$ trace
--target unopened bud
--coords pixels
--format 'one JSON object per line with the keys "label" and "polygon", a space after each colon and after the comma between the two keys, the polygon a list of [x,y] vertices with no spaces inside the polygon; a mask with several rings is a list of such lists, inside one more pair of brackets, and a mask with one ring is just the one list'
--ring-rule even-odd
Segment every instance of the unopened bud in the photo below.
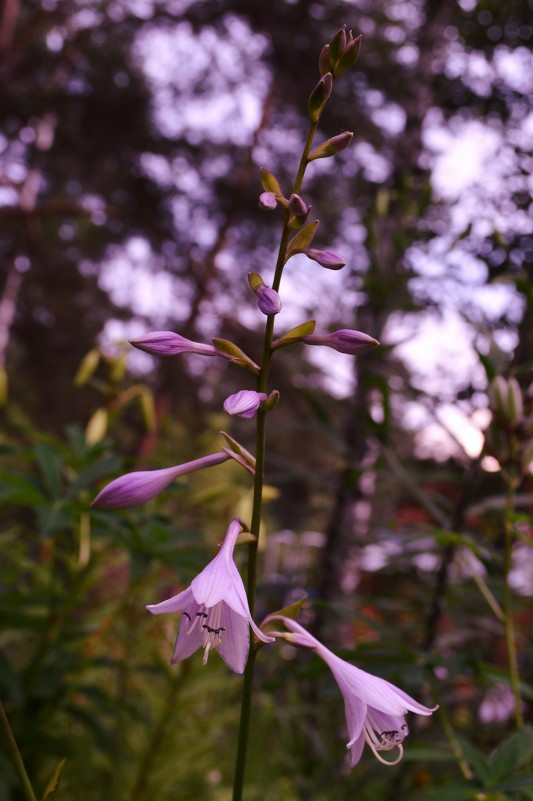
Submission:
{"label": "unopened bud", "polygon": [[256,413],[262,404],[267,398],[266,394],[250,390],[242,390],[229,396],[224,403],[224,409],[229,415],[236,416],[246,419],[252,418]]}
{"label": "unopened bud", "polygon": [[296,194],[292,194],[289,200],[289,208],[290,212],[294,215],[307,215],[310,208],[301,197],[300,195]]}
{"label": "unopened bud", "polygon": [[362,39],[361,35],[353,39],[352,33],[350,32],[348,41],[343,53],[337,62],[333,72],[336,77],[352,67],[356,60],[360,52]]}
{"label": "unopened bud", "polygon": [[194,342],[176,333],[167,331],[154,331],[130,341],[131,345],[145,352],[153,355],[168,356],[178,355],[184,353],[193,353],[211,356],[220,355],[215,347],[206,344]]}
{"label": "unopened bud", "polygon": [[260,209],[268,211],[274,210],[277,206],[277,202],[276,197],[273,192],[263,192],[259,197],[259,205]]}
{"label": "unopened bud", "polygon": [[333,83],[333,75],[328,71],[320,80],[313,90],[309,98],[308,105],[308,111],[311,122],[318,122],[323,109],[331,94]]}
{"label": "unopened bud", "polygon": [[267,315],[278,314],[281,310],[282,306],[279,294],[273,289],[263,284],[259,284],[255,290],[258,307],[263,314]]}
{"label": "unopened bud", "polygon": [[353,138],[353,133],[346,131],[325,141],[312,150],[310,152],[308,158],[309,161],[332,156],[340,152],[349,146]]}
{"label": "unopened bud", "polygon": [[506,427],[514,428],[523,416],[523,402],[520,386],[515,378],[506,379],[501,376],[497,376],[491,383],[488,391],[489,405],[497,420]]}
{"label": "unopened bud", "polygon": [[342,255],[335,251],[330,249],[324,250],[313,249],[309,248],[305,252],[308,257],[327,269],[336,270],[343,268],[345,266],[346,262]]}
{"label": "unopened bud", "polygon": [[320,54],[319,59],[319,71],[321,76],[324,76],[326,73],[331,71],[331,68],[329,54],[329,44],[325,44]]}
{"label": "unopened bud", "polygon": [[312,345],[320,345],[329,347],[341,353],[352,355],[359,355],[375,348],[379,343],[376,339],[362,332],[346,329],[342,329],[326,335],[313,334],[303,337],[303,341],[307,344]]}

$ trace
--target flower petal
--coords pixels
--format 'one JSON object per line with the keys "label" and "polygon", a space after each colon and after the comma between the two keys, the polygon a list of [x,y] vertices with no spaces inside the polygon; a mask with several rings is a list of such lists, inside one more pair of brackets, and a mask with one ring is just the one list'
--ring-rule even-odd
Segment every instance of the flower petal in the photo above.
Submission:
{"label": "flower petal", "polygon": [[190,616],[192,611],[196,611],[197,605],[190,587],[172,597],[164,601],[154,605],[146,605],[147,610],[156,615],[164,613],[173,613],[187,611]]}
{"label": "flower petal", "polygon": [[231,670],[242,675],[244,671],[249,651],[250,637],[248,626],[248,621],[234,611],[226,604],[222,601],[221,620],[221,624],[225,630],[222,635],[220,644],[218,650],[221,656]]}

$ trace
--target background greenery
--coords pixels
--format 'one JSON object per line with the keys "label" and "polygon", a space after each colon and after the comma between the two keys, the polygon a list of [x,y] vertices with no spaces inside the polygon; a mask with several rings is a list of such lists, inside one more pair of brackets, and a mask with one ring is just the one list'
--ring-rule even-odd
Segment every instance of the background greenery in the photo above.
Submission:
{"label": "background greenery", "polygon": [[[269,426],[267,536],[258,617],[308,592],[304,621],[340,654],[442,710],[430,720],[411,721],[404,762],[387,770],[366,753],[352,775],[343,775],[343,704],[322,662],[287,648],[263,649],[260,654],[247,797],[252,799],[517,799],[532,798],[532,730],[514,722],[503,621],[505,537],[510,531],[515,546],[514,611],[525,722],[531,721],[533,654],[531,646],[531,474],[522,468],[532,435],[532,237],[530,216],[531,126],[531,2],[461,0],[285,2],[110,0],[62,3],[6,1],[2,9],[0,135],[0,310],[1,425],[0,694],[36,788],[42,794],[59,761],[67,759],[57,799],[175,800],[230,798],[240,686],[217,657],[168,667],[177,621],[150,617],[143,608],[184,587],[211,556],[231,517],[249,514],[251,481],[233,462],[186,478],[143,509],[127,513],[91,512],[89,503],[104,482],[130,468],[168,466],[217,450],[224,427],[251,447],[252,426],[220,415],[223,398],[250,384],[240,370],[191,356],[161,362],[132,358],[120,338],[165,327],[202,341],[221,335],[258,355],[262,323],[244,278],[251,270],[272,277],[279,218],[258,211],[259,169],[265,165],[286,187],[294,174],[321,47],[344,22],[365,40],[356,69],[340,78],[321,125],[322,137],[354,129],[353,146],[310,170],[304,193],[320,220],[319,245],[336,247],[348,257],[346,270],[332,274],[303,259],[288,268],[278,329],[315,317],[319,329],[360,328],[384,343],[367,357],[319,360],[299,346],[281,351],[271,377],[282,398]],[[502,425],[478,457],[468,444],[468,420],[488,422],[487,383],[498,374],[516,376],[524,393],[525,412],[517,426]],[[438,135],[457,140],[473,126],[493,139],[492,159],[471,183],[461,184],[436,155]],[[0,799],[21,798],[7,757],[0,751]],[[449,429],[449,407],[461,413],[461,427]],[[509,503],[508,477],[517,475],[517,489]],[[423,333],[438,330],[428,355]]]}

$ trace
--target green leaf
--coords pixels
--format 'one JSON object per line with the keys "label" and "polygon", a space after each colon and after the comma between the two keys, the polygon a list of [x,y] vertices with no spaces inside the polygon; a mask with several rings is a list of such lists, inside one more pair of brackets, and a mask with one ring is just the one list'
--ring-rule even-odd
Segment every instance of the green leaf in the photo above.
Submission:
{"label": "green leaf", "polygon": [[504,781],[492,786],[485,788],[492,793],[495,792],[502,792],[526,789],[533,788],[533,774],[528,774],[521,776],[517,776]]}
{"label": "green leaf", "polygon": [[482,781],[485,787],[489,785],[492,780],[492,777],[490,761],[471,743],[467,740],[461,737],[457,737],[461,747],[464,756],[470,766],[476,777]]}
{"label": "green leaf", "polygon": [[270,192],[274,194],[277,200],[285,199],[284,197],[279,183],[273,174],[264,168],[261,168],[260,173],[260,178],[263,189],[267,192]]}
{"label": "green leaf", "polygon": [[256,374],[259,374],[259,367],[236,345],[230,341],[219,338],[214,338],[212,341],[216,348],[229,356],[231,362],[250,370]]}
{"label": "green leaf", "polygon": [[41,443],[35,449],[35,456],[43,475],[45,484],[49,491],[52,498],[56,498],[59,493],[61,485],[61,473],[56,452],[48,445]]}
{"label": "green leaf", "polygon": [[55,768],[51,778],[48,783],[43,795],[41,801],[52,801],[59,788],[62,773],[67,760],[64,757]]}
{"label": "green leaf", "polygon": [[301,324],[290,330],[274,342],[272,346],[275,349],[289,345],[301,341],[303,337],[313,333],[316,325],[315,321],[311,320]]}
{"label": "green leaf", "polygon": [[294,255],[303,252],[310,246],[312,242],[319,224],[318,219],[309,223],[299,230],[297,234],[291,239],[288,245],[285,256],[285,262]]}
{"label": "green leaf", "polygon": [[513,733],[508,737],[503,742],[492,758],[492,781],[499,781],[510,776],[517,767],[530,759],[533,755],[533,727],[527,725],[523,730]]}

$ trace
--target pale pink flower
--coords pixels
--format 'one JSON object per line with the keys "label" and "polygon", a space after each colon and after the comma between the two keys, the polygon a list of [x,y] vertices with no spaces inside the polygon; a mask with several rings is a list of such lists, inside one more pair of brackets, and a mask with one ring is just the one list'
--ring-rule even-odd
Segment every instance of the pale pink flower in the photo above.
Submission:
{"label": "pale pink flower", "polygon": [[104,487],[94,500],[92,506],[97,508],[114,509],[126,509],[140,505],[154,498],[179,476],[204,468],[220,464],[232,457],[226,452],[220,452],[172,467],[162,469],[145,471],[137,471],[125,474],[114,480]]}
{"label": "pale pink flower", "polygon": [[[388,766],[397,764],[403,756],[403,741],[409,732],[405,719],[406,713],[410,711],[423,716],[431,715],[438,707],[428,708],[419,703],[403,691],[388,681],[372,675],[343,660],[328,649],[295,621],[280,615],[272,615],[263,622],[278,620],[292,633],[278,632],[270,632],[275,636],[285,639],[295,646],[312,649],[321,657],[331,670],[344,698],[346,719],[349,739],[347,746],[350,752],[347,762],[347,769],[351,770],[359,761],[366,742],[380,762]],[[380,752],[393,750],[397,750],[397,757],[389,761],[382,757]]]}
{"label": "pale pink flower", "polygon": [[261,632],[252,619],[243,582],[233,559],[234,547],[241,528],[240,520],[236,519],[230,523],[219,553],[193,580],[187,589],[175,596],[158,604],[145,607],[153,614],[182,612],[174,652],[169,663],[173,664],[188,657],[200,648],[204,648],[203,664],[207,664],[209,650],[216,649],[231,670],[237,673],[243,673],[248,656],[250,639],[249,626],[260,640],[266,643],[274,642],[274,638]]}

